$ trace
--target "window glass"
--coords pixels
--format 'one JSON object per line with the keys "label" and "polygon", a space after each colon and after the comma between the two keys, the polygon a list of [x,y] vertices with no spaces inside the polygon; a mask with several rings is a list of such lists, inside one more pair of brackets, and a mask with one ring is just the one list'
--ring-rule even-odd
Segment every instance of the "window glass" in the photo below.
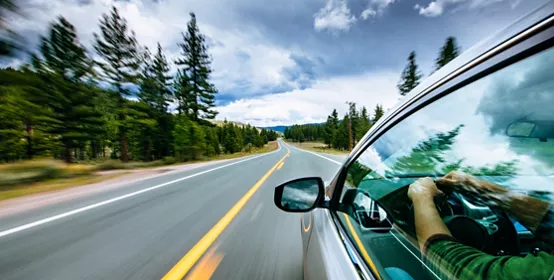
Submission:
{"label": "window glass", "polygon": [[[369,266],[393,279],[457,278],[466,279],[497,279],[511,276],[529,279],[548,279],[554,268],[554,216],[552,205],[554,189],[554,50],[550,49],[507,67],[455,91],[417,111],[390,129],[378,139],[348,168],[346,182],[342,193],[338,215],[343,225]],[[433,189],[441,190],[429,199],[417,199],[426,196],[419,193],[434,194]],[[449,232],[433,231],[442,224]],[[407,196],[412,184],[411,190],[415,203]],[[432,183],[419,179],[429,177]],[[426,203],[435,207],[424,207]]]}

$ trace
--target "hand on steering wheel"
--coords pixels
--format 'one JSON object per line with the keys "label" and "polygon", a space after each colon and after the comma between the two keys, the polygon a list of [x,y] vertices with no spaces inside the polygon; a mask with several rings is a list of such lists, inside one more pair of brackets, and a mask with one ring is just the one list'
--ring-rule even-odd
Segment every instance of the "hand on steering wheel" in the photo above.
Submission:
{"label": "hand on steering wheel", "polygon": [[412,201],[422,199],[433,200],[435,196],[441,195],[444,193],[438,189],[434,181],[428,177],[424,177],[426,178],[421,178],[412,183],[409,187],[408,192],[408,196]]}

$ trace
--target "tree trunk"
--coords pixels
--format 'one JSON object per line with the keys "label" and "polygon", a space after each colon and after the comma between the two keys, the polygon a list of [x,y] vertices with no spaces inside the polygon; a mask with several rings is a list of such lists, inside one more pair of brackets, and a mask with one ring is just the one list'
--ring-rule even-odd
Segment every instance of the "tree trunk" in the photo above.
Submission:
{"label": "tree trunk", "polygon": [[149,138],[145,143],[144,152],[145,161],[151,161],[151,142]]}
{"label": "tree trunk", "polygon": [[28,159],[32,159],[33,157],[33,149],[32,142],[33,130],[32,126],[28,123],[25,123],[26,130],[27,136],[26,135],[27,141],[27,157]]}
{"label": "tree trunk", "polygon": [[128,152],[127,140],[125,126],[124,128],[125,114],[121,111],[123,111],[125,105],[125,101],[123,97],[121,95],[120,98],[120,107],[119,109],[121,110],[118,115],[119,123],[120,121],[119,127],[120,145],[121,151],[120,160],[123,162],[128,162],[129,159]]}
{"label": "tree trunk", "polygon": [[65,139],[67,140],[64,140],[65,151],[65,155],[64,159],[67,163],[71,163],[72,161],[71,141],[72,140]]}

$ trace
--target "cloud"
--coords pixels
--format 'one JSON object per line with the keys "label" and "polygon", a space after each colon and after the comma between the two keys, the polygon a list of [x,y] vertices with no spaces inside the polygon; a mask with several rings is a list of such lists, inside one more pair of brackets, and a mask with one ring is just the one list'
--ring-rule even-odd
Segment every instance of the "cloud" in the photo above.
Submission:
{"label": "cloud", "polygon": [[336,34],[340,31],[347,31],[351,28],[349,27],[356,22],[355,16],[351,15],[350,9],[347,6],[346,0],[328,0],[325,6],[318,11],[314,16],[314,28],[318,31],[327,30],[331,32]]}
{"label": "cloud", "polygon": [[[435,17],[439,16],[443,14],[447,7],[455,8],[472,9],[484,7],[492,4],[505,1],[503,0],[438,0],[430,2],[427,6],[423,5],[417,4],[413,7],[420,13],[418,14],[428,17]],[[517,0],[512,5],[512,9],[519,4]]]}
{"label": "cloud", "polygon": [[358,75],[337,77],[317,81],[310,88],[293,90],[264,96],[237,100],[226,105],[216,108],[220,112],[217,119],[230,119],[252,124],[258,126],[267,126],[284,124],[303,123],[323,122],[335,107],[341,115],[347,111],[347,106],[345,102],[350,101],[356,102],[360,108],[365,105],[371,112],[376,104],[382,104],[385,108],[391,108],[401,97],[397,94],[396,85],[398,74],[394,71],[381,71],[379,72],[369,72]]}
{"label": "cloud", "polygon": [[381,14],[390,4],[394,3],[395,0],[369,0],[368,6],[369,7],[362,11],[360,18],[364,19],[362,20],[366,20],[370,17],[374,17],[377,15]]}

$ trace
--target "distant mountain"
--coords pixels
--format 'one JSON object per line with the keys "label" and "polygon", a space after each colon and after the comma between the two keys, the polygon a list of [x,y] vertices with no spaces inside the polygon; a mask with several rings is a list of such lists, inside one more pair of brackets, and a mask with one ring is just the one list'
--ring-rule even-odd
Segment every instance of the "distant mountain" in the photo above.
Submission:
{"label": "distant mountain", "polygon": [[[272,130],[283,133],[286,127],[290,127],[289,128],[293,125],[283,125],[279,126],[275,126],[260,127],[258,128],[262,128]],[[326,123],[307,123],[305,124],[301,124],[304,125],[322,125]]]}

